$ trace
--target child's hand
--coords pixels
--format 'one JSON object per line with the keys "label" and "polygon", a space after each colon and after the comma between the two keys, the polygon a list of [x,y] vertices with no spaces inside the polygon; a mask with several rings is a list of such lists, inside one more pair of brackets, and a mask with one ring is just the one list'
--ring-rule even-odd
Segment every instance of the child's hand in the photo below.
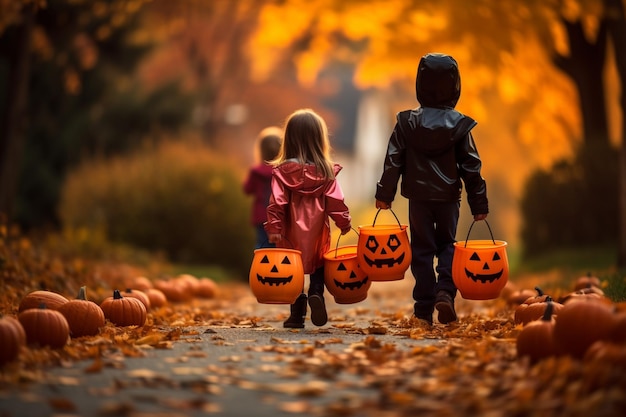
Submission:
{"label": "child's hand", "polygon": [[282,240],[282,235],[280,234],[268,234],[268,240],[270,243],[277,244]]}
{"label": "child's hand", "polygon": [[391,207],[391,202],[389,203],[378,200],[376,200],[376,208],[381,209],[390,209]]}
{"label": "child's hand", "polygon": [[479,221],[484,220],[486,219],[488,214],[486,213],[482,214],[478,214],[474,215],[474,221]]}
{"label": "child's hand", "polygon": [[341,230],[341,235],[345,235],[346,234],[351,230],[351,226],[348,227]]}

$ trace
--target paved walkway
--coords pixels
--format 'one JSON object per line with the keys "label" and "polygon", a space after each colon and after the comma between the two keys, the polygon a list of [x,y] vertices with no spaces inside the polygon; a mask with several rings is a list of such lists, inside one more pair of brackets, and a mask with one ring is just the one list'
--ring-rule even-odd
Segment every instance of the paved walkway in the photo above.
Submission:
{"label": "paved walkway", "polygon": [[330,295],[326,295],[330,321],[325,327],[315,327],[307,317],[305,329],[293,331],[281,327],[289,306],[259,304],[246,286],[223,289],[229,296],[219,300],[199,301],[188,307],[196,317],[194,325],[174,323],[171,328],[181,326],[183,335],[166,349],[142,348],[143,357],[129,358],[120,354],[103,357],[97,372],[87,372],[97,364],[92,360],[67,363],[63,366],[46,369],[33,381],[10,387],[0,387],[0,417],[75,416],[195,416],[208,415],[231,416],[251,416],[326,415],[335,408],[338,415],[369,415],[363,407],[363,400],[378,394],[355,372],[342,372],[332,364],[349,354],[352,361],[361,349],[389,345],[400,350],[410,350],[446,342],[435,337],[411,337],[409,329],[388,324],[405,322],[412,310],[411,292],[412,276],[403,280],[383,283],[373,283],[367,299],[359,304],[337,305]]}

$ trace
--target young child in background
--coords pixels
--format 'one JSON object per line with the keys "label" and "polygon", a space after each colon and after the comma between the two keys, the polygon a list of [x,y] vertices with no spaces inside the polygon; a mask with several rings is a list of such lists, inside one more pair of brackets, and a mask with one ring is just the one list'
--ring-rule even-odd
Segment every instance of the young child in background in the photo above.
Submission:
{"label": "young child in background", "polygon": [[[481,176],[481,161],[471,133],[476,123],[473,119],[460,113],[454,109],[460,97],[460,76],[457,63],[451,56],[440,54],[426,54],[419,62],[416,80],[416,93],[420,108],[398,112],[395,126],[389,141],[385,158],[383,173],[378,183],[375,196],[377,209],[390,209],[396,193],[398,181],[402,176],[401,194],[409,200],[409,220],[411,236],[412,258],[411,270],[416,280],[413,291],[415,317],[432,324],[434,308],[438,309],[438,321],[445,324],[457,320],[454,304],[456,289],[451,273],[455,239],[459,215],[462,181],[465,186],[471,213],[476,221],[485,219],[489,210],[485,180]],[[434,256],[438,258],[436,270],[438,278],[433,267]]]}
{"label": "young child in background", "polygon": [[246,194],[254,196],[251,214],[251,222],[256,231],[256,239],[255,248],[274,246],[269,241],[263,225],[267,220],[266,208],[269,202],[272,166],[268,163],[277,157],[282,141],[282,130],[277,127],[267,127],[260,132],[256,139],[255,158],[257,162],[249,171],[246,179],[243,185],[243,189]]}
{"label": "young child in background", "polygon": [[[320,116],[310,109],[300,109],[288,116],[284,132],[284,139],[278,156],[273,162],[273,170],[270,201],[267,211],[266,229],[270,242],[302,251],[304,273],[309,274],[308,303],[311,309],[311,321],[315,326],[324,326],[328,319],[323,296],[324,288],[324,264],[323,255],[328,251],[330,244],[330,217],[344,236],[351,228],[351,216],[345,203],[342,189],[335,178],[342,168],[330,160],[330,145],[326,123]],[[303,292],[290,307],[290,316],[284,323],[285,328],[303,328],[307,310],[307,295]]]}

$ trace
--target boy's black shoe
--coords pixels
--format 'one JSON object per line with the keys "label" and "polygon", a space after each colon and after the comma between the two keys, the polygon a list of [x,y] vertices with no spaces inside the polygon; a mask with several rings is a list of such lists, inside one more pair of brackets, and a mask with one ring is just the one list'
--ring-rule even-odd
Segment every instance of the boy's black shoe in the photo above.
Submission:
{"label": "boy's black shoe", "polygon": [[438,311],[438,321],[443,324],[446,324],[457,320],[457,316],[454,307],[454,302],[452,296],[448,292],[444,291],[439,291],[436,296],[435,307]]}
{"label": "boy's black shoe", "polygon": [[283,324],[283,328],[305,328],[304,324],[307,310],[307,295],[303,293],[298,296],[295,303],[290,305],[290,316]]}
{"label": "boy's black shoe", "polygon": [[314,325],[318,326],[322,326],[326,324],[328,320],[324,299],[322,295],[317,294],[313,294],[308,297],[308,302],[311,309],[311,320]]}

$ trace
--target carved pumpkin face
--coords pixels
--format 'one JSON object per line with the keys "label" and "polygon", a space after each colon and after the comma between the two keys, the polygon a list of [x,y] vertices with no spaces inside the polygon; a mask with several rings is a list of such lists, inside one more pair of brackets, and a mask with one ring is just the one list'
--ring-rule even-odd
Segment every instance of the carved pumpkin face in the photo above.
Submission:
{"label": "carved pumpkin face", "polygon": [[507,242],[487,240],[474,240],[454,243],[454,254],[452,266],[452,276],[456,286],[463,298],[480,300],[497,298],[508,279],[508,260],[506,252]]}
{"label": "carved pumpkin face", "polygon": [[347,269],[345,262],[340,262],[334,274],[336,277],[332,281],[337,288],[344,290],[348,290],[352,291],[360,289],[369,283],[369,279],[360,269],[357,264],[355,269],[352,265]]}
{"label": "carved pumpkin face", "polygon": [[378,281],[402,279],[411,262],[411,250],[410,245],[406,231],[406,227],[387,227],[383,226],[363,227],[362,225],[359,240],[359,260],[361,266],[374,281]]}
{"label": "carved pumpkin face", "polygon": [[466,276],[476,282],[480,282],[485,283],[494,281],[500,279],[504,271],[503,259],[499,251],[494,251],[491,253],[486,252],[482,253],[482,259],[480,253],[475,251],[470,256],[464,269]]}
{"label": "carved pumpkin face", "polygon": [[334,296],[335,300],[338,304],[347,304],[359,302],[366,298],[371,282],[367,274],[360,268],[356,254],[357,251],[356,246],[345,246],[340,248],[331,250],[324,255],[325,261],[324,272],[325,284],[330,293]]}
{"label": "carved pumpkin face", "polygon": [[[278,286],[287,284],[293,280],[293,272],[289,266],[293,263],[287,255],[283,256],[282,259],[277,259],[279,263],[271,262],[270,261],[267,255],[264,255],[260,261],[260,265],[256,274],[257,279],[261,284],[270,286],[274,285]],[[276,262],[276,259],[272,260]]]}
{"label": "carved pumpkin face", "polygon": [[258,301],[262,303],[277,304],[289,304],[293,303],[302,290],[304,282],[304,277],[303,268],[300,251],[290,249],[278,248],[264,248],[256,250],[250,271],[249,278],[249,284]]}

